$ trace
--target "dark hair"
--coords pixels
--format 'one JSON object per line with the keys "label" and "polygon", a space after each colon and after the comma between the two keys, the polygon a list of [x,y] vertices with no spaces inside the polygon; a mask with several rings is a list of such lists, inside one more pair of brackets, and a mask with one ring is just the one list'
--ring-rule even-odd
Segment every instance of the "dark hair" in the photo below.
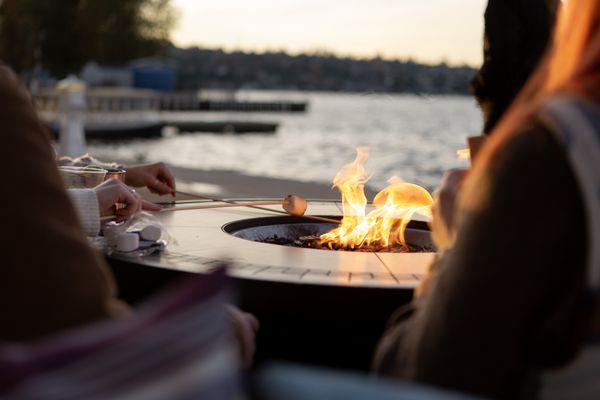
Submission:
{"label": "dark hair", "polygon": [[470,88],[484,112],[484,134],[490,133],[512,103],[542,59],[552,34],[559,0],[489,0],[485,15],[484,52],[484,62],[471,84]]}

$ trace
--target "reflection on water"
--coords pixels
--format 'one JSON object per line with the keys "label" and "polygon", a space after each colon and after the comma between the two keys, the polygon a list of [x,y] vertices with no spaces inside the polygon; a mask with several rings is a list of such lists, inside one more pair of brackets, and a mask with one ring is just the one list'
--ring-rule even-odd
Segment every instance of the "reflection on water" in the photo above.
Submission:
{"label": "reflection on water", "polygon": [[144,140],[109,144],[101,143],[90,144],[90,151],[104,158],[144,158],[150,161],[162,160],[178,166],[212,169],[242,171],[249,174],[308,181],[330,182],[338,169],[353,159],[356,146],[367,146],[371,148],[371,157],[366,165],[373,174],[370,185],[380,190],[390,176],[397,175],[406,180],[432,188],[438,184],[445,169],[463,165],[467,162],[457,160],[456,150],[466,146],[465,137],[479,133],[481,129],[481,114],[470,97],[446,96],[420,97],[411,95],[337,94],[287,92],[240,92],[240,99],[262,100],[279,98],[310,101],[309,111],[304,114],[266,114],[220,113],[170,114],[169,118],[189,118],[199,120],[221,120],[225,119],[279,121],[280,127],[276,135],[245,135],[199,134],[182,135],[154,140]]}

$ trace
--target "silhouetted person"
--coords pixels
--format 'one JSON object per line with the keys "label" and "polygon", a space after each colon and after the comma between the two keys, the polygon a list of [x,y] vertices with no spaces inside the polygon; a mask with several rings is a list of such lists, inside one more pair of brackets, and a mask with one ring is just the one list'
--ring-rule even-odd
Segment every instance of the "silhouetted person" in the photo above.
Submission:
{"label": "silhouetted person", "polygon": [[600,399],[597,373],[600,362],[600,342],[590,340],[600,336],[600,200],[600,75],[600,0],[570,0],[563,3],[553,44],[542,62],[487,140],[461,188],[453,221],[447,235],[439,235],[435,207],[431,233],[439,249],[438,259],[424,279],[412,303],[396,314],[378,347],[374,364],[375,370],[384,375],[441,386],[490,398],[513,399]]}
{"label": "silhouetted person", "polygon": [[513,101],[540,61],[545,51],[552,33],[559,0],[489,0],[485,15],[484,50],[484,62],[473,81],[470,88],[480,105],[484,114],[484,133],[489,134]]}

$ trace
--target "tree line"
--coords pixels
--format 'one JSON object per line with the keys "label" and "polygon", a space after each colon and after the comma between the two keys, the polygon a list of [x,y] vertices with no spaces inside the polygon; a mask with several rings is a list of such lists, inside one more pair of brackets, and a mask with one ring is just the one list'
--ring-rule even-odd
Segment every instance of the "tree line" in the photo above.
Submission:
{"label": "tree line", "polygon": [[442,94],[466,93],[475,70],[467,66],[451,67],[443,63],[438,65],[423,65],[409,60],[357,59],[326,54],[292,55],[281,52],[256,53],[195,48],[181,49],[172,46],[168,37],[176,19],[176,14],[169,0],[0,0],[0,59],[19,73],[26,74],[35,70],[48,72],[51,76],[60,79],[70,73],[79,73],[86,62],[93,60],[103,65],[120,66],[134,59],[151,56],[164,56],[176,62],[178,89],[189,90],[204,88],[237,89],[242,88],[372,92],[401,92]]}
{"label": "tree line", "polygon": [[178,85],[180,89],[218,88],[238,89],[242,88],[257,89],[279,89],[325,91],[374,92],[445,94],[467,94],[470,82],[475,74],[475,70],[468,66],[453,67],[442,63],[438,65],[424,65],[410,60],[362,59],[339,57],[331,54],[293,55],[282,52],[260,53],[236,52],[196,48],[181,49],[173,47],[169,52],[170,57],[175,60],[178,66]]}
{"label": "tree line", "polygon": [[88,60],[99,60],[103,63],[118,65],[132,59],[153,55],[162,54],[169,46],[169,34],[175,19],[175,15],[169,0],[62,0],[58,1],[38,0],[2,0],[0,4],[0,59],[19,73],[39,68],[46,70],[55,77],[61,78],[70,73],[77,73]]}

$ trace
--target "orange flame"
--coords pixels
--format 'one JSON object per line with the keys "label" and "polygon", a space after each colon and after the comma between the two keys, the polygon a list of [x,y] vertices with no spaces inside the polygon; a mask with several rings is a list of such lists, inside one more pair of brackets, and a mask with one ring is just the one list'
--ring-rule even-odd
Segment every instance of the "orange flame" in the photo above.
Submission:
{"label": "orange flame", "polygon": [[348,249],[369,248],[382,248],[400,244],[406,246],[404,235],[405,228],[415,213],[420,213],[431,218],[432,196],[423,188],[417,185],[405,182],[395,176],[389,180],[390,185],[378,193],[373,200],[374,210],[366,214],[367,201],[364,191],[364,186],[370,178],[363,165],[369,154],[367,148],[358,148],[356,159],[351,163],[343,167],[335,177],[333,183],[341,192],[343,208],[343,218],[339,227],[327,233],[320,236],[320,243],[329,247],[337,246]]}

